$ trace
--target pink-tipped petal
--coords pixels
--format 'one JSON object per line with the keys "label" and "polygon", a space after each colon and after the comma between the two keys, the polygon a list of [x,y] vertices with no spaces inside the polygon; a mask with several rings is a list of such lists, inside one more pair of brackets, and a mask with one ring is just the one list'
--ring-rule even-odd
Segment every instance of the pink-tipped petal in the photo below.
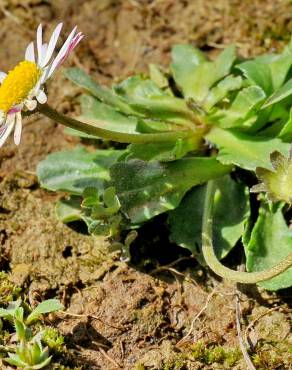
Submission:
{"label": "pink-tipped petal", "polygon": [[17,113],[16,116],[14,135],[14,141],[16,145],[19,145],[21,139],[22,127],[22,120],[21,113]]}
{"label": "pink-tipped petal", "polygon": [[48,49],[45,57],[43,62],[43,66],[46,66],[49,62],[52,56],[58,40],[63,24],[64,23],[59,23],[53,32],[48,45]]}
{"label": "pink-tipped petal", "polygon": [[18,104],[20,105],[16,105],[11,108],[10,109],[7,114],[8,114],[8,116],[14,115],[15,113],[20,112],[21,112],[22,108],[23,108],[23,104]]}
{"label": "pink-tipped petal", "polygon": [[6,77],[8,75],[4,72],[0,71],[0,81],[1,85],[2,83]]}
{"label": "pink-tipped petal", "polygon": [[80,31],[72,40],[65,54],[61,60],[60,60],[58,65],[57,66],[57,67],[65,62],[68,57],[78,44],[83,38],[84,36]]}
{"label": "pink-tipped petal", "polygon": [[33,62],[35,62],[35,56],[34,47],[34,43],[32,42],[27,46],[25,54],[25,60]]}
{"label": "pink-tipped petal", "polygon": [[47,79],[48,78],[52,75],[52,74],[56,68],[59,64],[59,63],[62,59],[66,53],[68,48],[69,48],[72,40],[74,38],[77,27],[74,27],[67,39],[63,45],[61,49],[54,60],[50,68]]}
{"label": "pink-tipped petal", "polygon": [[37,47],[38,57],[37,62],[38,60],[38,65],[42,66],[41,65],[43,57],[42,52],[42,24],[39,24],[38,28],[37,29]]}

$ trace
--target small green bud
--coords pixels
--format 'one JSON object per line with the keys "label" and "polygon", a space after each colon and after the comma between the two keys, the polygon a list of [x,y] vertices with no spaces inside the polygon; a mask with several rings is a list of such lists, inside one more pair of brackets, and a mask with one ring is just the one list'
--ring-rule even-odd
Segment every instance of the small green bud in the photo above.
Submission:
{"label": "small green bud", "polygon": [[292,204],[292,147],[288,158],[285,158],[280,152],[276,151],[271,153],[270,157],[272,166],[274,170],[270,170],[263,168],[257,168],[256,171],[257,176],[262,182],[256,185],[251,188],[251,192],[266,192],[269,200],[274,202],[283,201],[289,204]]}

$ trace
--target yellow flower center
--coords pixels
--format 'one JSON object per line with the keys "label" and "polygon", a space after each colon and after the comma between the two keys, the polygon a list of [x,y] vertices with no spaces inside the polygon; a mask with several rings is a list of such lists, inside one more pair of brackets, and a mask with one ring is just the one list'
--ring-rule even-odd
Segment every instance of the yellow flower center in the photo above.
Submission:
{"label": "yellow flower center", "polygon": [[28,61],[22,61],[12,70],[8,74],[0,87],[0,110],[6,113],[13,106],[19,104],[25,100],[28,96],[30,92],[36,85],[41,75],[41,71],[35,63]]}

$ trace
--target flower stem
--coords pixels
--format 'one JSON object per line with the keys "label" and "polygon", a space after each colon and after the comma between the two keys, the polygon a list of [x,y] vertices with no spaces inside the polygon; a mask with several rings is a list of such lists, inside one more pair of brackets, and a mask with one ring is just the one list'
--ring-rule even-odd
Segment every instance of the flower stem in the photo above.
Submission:
{"label": "flower stem", "polygon": [[239,283],[252,284],[271,279],[272,278],[280,274],[292,266],[292,253],[289,253],[287,257],[270,269],[258,272],[243,272],[232,270],[221,264],[215,253],[212,241],[212,229],[213,209],[215,189],[214,180],[208,181],[205,197],[202,230],[202,250],[204,258],[209,267],[219,276],[226,279],[234,281]]}
{"label": "flower stem", "polygon": [[[112,140],[123,143],[146,143],[161,142],[174,141],[180,138],[184,138],[195,134],[189,130],[174,131],[170,132],[156,133],[154,134],[150,133],[146,134],[134,133],[130,133],[111,131],[101,127],[82,121],[77,120],[64,115],[58,112],[46,104],[38,106],[38,111],[51,119],[56,121],[70,128],[83,132],[87,134],[106,139]],[[105,126],[105,123],[101,121],[98,122]]]}

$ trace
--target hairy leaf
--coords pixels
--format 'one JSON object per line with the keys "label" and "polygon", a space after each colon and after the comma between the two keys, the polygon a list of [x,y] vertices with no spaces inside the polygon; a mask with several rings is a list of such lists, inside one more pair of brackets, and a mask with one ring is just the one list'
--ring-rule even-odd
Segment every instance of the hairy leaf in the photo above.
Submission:
{"label": "hairy leaf", "polygon": [[113,186],[115,186],[121,204],[122,210],[126,215],[134,224],[143,222],[163,212],[173,209],[177,207],[186,191],[196,185],[204,183],[210,179],[219,177],[229,172],[231,168],[220,164],[215,158],[204,158],[195,157],[191,158],[185,158],[172,162],[161,163],[155,162],[145,162],[138,160],[132,160],[128,162],[120,162],[112,166],[110,172]]}
{"label": "hairy leaf", "polygon": [[37,169],[37,173],[41,186],[49,190],[58,191],[56,190],[66,191],[73,194],[81,194],[85,188],[90,186],[102,189],[105,181],[109,180],[109,167],[122,155],[123,151],[117,150],[96,150],[95,152],[91,153],[83,148],[76,148],[75,150],[59,152],[48,155],[47,158],[39,163]]}
{"label": "hairy leaf", "polygon": [[[292,252],[292,231],[287,226],[280,206],[276,207],[270,211],[267,203],[263,203],[260,208],[258,218],[250,236],[248,243],[245,246],[247,260],[246,262],[247,270],[251,272],[260,271],[271,268],[284,259],[288,254]],[[276,290],[286,288],[291,286],[292,276],[292,268],[289,268],[287,271],[267,281],[258,284],[268,290]]]}
{"label": "hairy leaf", "polygon": [[[213,234],[213,243],[217,257],[221,259],[226,256],[240,238],[243,232],[245,223],[249,214],[249,202],[247,189],[244,185],[231,180],[230,176],[228,175],[215,180],[216,191],[214,199]],[[181,246],[190,250],[198,259],[200,263],[205,263],[201,251],[202,222],[206,185],[202,185],[194,188],[186,194],[180,205],[174,210],[170,212],[168,220],[170,227],[170,237],[172,241]]]}
{"label": "hairy leaf", "polygon": [[224,164],[233,164],[248,170],[252,170],[255,171],[256,167],[261,167],[269,169],[273,169],[270,160],[270,154],[276,150],[280,152],[287,157],[290,147],[289,143],[283,143],[279,138],[269,138],[253,136],[232,130],[224,130],[215,126],[205,137],[219,148],[218,159],[220,161]]}

